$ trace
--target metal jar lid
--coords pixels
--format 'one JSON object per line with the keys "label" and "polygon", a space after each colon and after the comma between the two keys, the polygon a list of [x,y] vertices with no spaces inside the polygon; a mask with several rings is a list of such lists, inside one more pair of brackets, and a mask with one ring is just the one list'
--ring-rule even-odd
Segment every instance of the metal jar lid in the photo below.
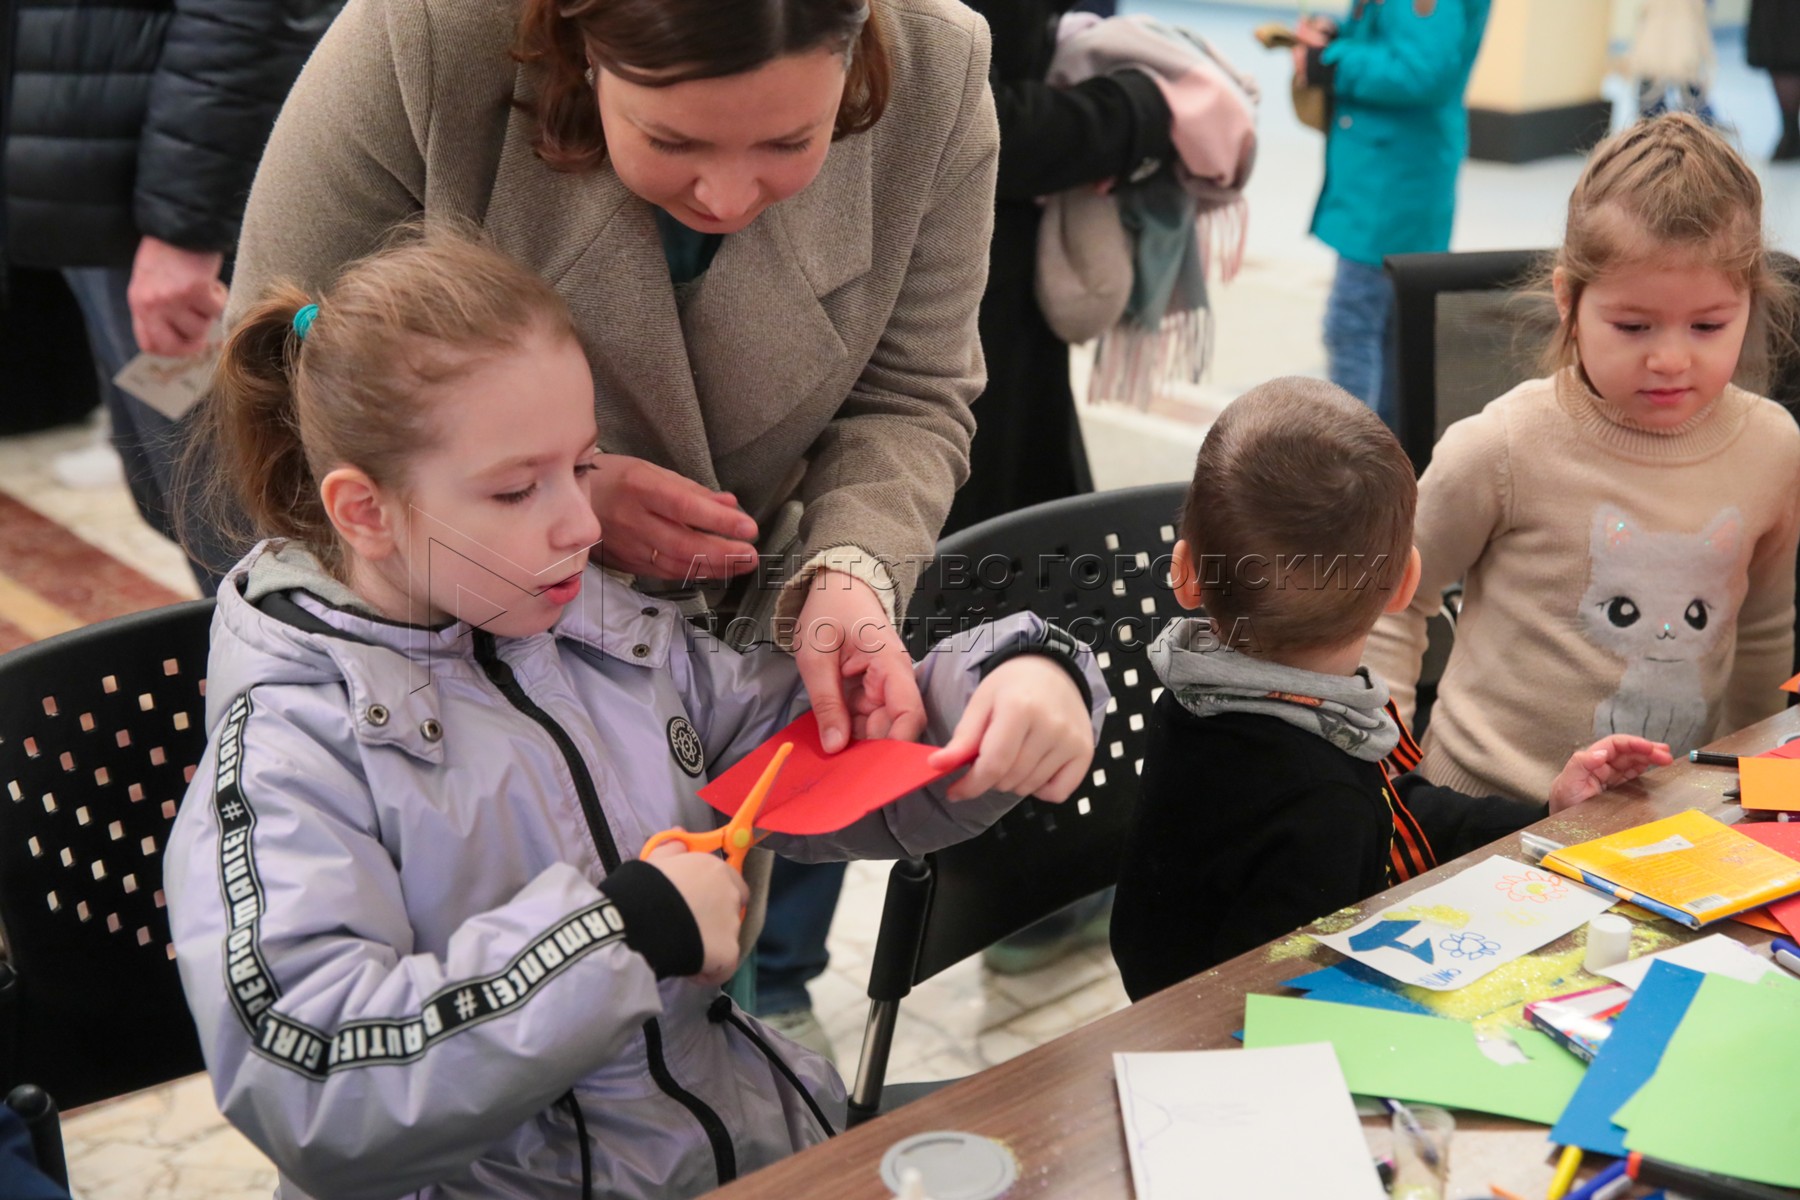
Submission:
{"label": "metal jar lid", "polygon": [[919,1171],[929,1200],[999,1200],[1018,1179],[1018,1160],[1004,1144],[981,1135],[947,1130],[921,1133],[897,1142],[884,1154],[880,1170],[882,1180],[892,1193],[900,1193],[902,1173],[910,1168]]}

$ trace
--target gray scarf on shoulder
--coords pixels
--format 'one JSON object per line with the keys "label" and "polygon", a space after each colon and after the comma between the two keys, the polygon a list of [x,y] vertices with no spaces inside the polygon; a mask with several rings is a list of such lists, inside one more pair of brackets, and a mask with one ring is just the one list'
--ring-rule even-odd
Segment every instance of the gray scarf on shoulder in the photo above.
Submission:
{"label": "gray scarf on shoulder", "polygon": [[1165,629],[1148,650],[1151,668],[1185,710],[1200,718],[1231,713],[1251,713],[1275,717],[1319,736],[1354,757],[1371,762],[1385,758],[1397,745],[1400,730],[1385,708],[1390,696],[1386,682],[1362,667],[1354,676],[1329,675],[1276,664],[1235,651],[1216,637],[1210,620],[1185,617]]}

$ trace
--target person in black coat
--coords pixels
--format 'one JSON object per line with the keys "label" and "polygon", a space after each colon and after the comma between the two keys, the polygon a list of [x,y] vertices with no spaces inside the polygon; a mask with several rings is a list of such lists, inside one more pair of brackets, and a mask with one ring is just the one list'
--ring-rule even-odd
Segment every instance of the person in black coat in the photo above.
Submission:
{"label": "person in black coat", "polygon": [[1770,157],[1777,162],[1800,160],[1800,7],[1791,0],[1751,0],[1746,32],[1746,57],[1749,66],[1769,71],[1782,118],[1782,134]]}
{"label": "person in black coat", "polygon": [[[225,302],[224,261],[234,247],[251,179],[278,110],[309,53],[343,0],[118,0],[102,5],[76,0],[9,0],[0,37],[0,249],[10,264],[62,270],[81,307],[128,483],[139,511],[160,533],[175,536],[177,433],[170,420],[111,385],[112,376],[140,350],[177,357],[199,353]],[[236,547],[203,547],[195,575],[208,593]]]}
{"label": "person in black coat", "polygon": [[944,533],[1035,503],[1093,490],[1070,383],[1068,347],[1052,331],[1037,306],[1035,286],[1040,197],[1084,185],[1146,178],[1171,158],[1170,112],[1157,84],[1143,72],[1125,71],[1062,90],[1044,83],[1054,51],[1056,25],[1073,0],[969,0],[990,24],[994,43],[991,76],[1001,134],[995,222],[990,254],[990,276],[978,316],[989,381],[974,410],[977,423],[969,478],[952,505]]}

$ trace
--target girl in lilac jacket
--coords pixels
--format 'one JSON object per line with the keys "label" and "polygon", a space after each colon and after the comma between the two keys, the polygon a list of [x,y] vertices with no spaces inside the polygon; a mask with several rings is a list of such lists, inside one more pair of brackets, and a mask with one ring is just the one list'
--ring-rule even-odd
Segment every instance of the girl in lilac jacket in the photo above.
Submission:
{"label": "girl in lilac jacket", "polygon": [[[645,862],[637,853],[654,832],[719,824],[696,790],[804,711],[807,697],[790,656],[770,646],[739,653],[586,560],[600,533],[586,490],[597,438],[590,370],[559,299],[538,277],[460,235],[434,232],[352,266],[322,299],[281,287],[251,311],[226,344],[210,411],[223,481],[266,536],[221,587],[208,668],[208,746],[168,845],[167,881],[178,959],[222,1111],[281,1168],[283,1198],[693,1196],[832,1134],[844,1089],[829,1064],[743,1015],[715,986],[735,969],[743,880],[719,858],[670,848]],[[1024,795],[1065,799],[1087,769],[1107,695],[1092,659],[1023,615],[948,640],[917,667],[942,765],[975,756],[961,779],[912,794],[829,837],[767,839],[778,853],[808,859],[915,856],[978,832]],[[857,637],[856,629],[800,630],[800,636]],[[882,697],[857,694],[856,713],[877,712]]]}

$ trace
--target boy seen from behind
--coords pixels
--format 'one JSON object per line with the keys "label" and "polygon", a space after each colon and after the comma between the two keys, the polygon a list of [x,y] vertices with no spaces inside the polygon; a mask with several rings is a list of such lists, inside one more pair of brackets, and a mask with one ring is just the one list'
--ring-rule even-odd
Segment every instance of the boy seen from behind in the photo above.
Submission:
{"label": "boy seen from behind", "polygon": [[1467,795],[1432,785],[1412,771],[1420,753],[1389,703],[1387,684],[1361,666],[1364,645],[1377,618],[1411,603],[1421,567],[1412,539],[1417,490],[1412,464],[1382,421],[1345,391],[1319,379],[1280,378],[1254,388],[1229,406],[1204,440],[1182,517],[1171,577],[1178,602],[1209,616],[1184,618],[1162,632],[1149,654],[1164,691],[1154,715],[1111,928],[1112,949],[1130,997],[1139,999],[1671,760],[1667,746],[1617,734],[1576,752],[1551,787],[1547,805]]}

